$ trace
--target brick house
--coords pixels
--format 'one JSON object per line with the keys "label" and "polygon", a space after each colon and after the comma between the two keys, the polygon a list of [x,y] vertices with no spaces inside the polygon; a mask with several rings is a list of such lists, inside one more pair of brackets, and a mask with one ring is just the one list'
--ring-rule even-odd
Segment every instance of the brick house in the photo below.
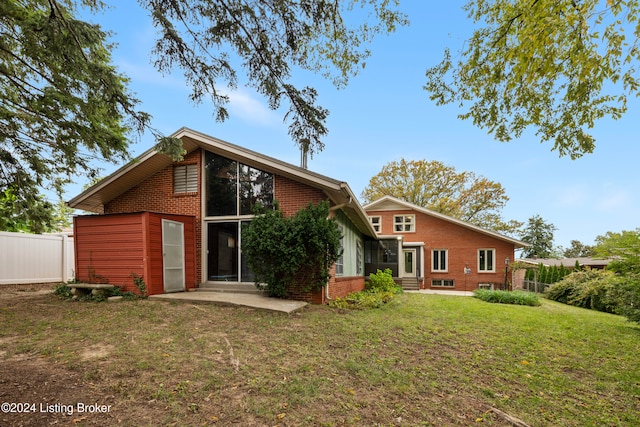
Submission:
{"label": "brick house", "polygon": [[176,162],[153,148],[69,201],[69,207],[100,214],[74,217],[76,241],[76,277],[80,280],[101,280],[135,291],[134,277],[143,277],[150,294],[179,291],[196,288],[231,291],[255,291],[254,279],[242,255],[242,229],[251,221],[253,205],[258,202],[269,207],[276,199],[285,215],[291,215],[308,204],[328,200],[334,217],[343,233],[343,255],[333,268],[330,281],[322,292],[311,294],[296,289],[287,297],[320,303],[364,288],[363,248],[366,240],[376,239],[376,234],[364,211],[347,183],[318,174],[183,127],[171,136],[181,139],[186,153],[182,161]]}
{"label": "brick house", "polygon": [[505,281],[504,258],[513,259],[514,248],[525,245],[518,241],[387,196],[364,207],[360,205],[348,184],[183,127],[171,136],[181,139],[186,153],[182,161],[174,162],[166,155],[151,149],[69,201],[69,207],[95,213],[74,218],[76,262],[76,277],[83,281],[102,281],[136,291],[135,279],[144,281],[150,295],[194,289],[239,292],[255,292],[254,278],[242,255],[242,230],[251,220],[254,203],[270,206],[277,200],[284,215],[291,215],[309,204],[329,200],[331,212],[342,232],[343,255],[332,268],[330,281],[321,292],[311,293],[296,288],[286,297],[320,303],[364,289],[365,277],[379,269],[390,268],[405,288],[421,288],[471,290],[483,285],[494,287]]}
{"label": "brick house", "polygon": [[378,268],[391,268],[396,279],[406,289],[430,289],[468,291],[480,288],[502,289],[507,278],[507,260],[514,260],[514,249],[528,245],[523,242],[451,217],[438,213],[390,196],[385,196],[364,206],[367,215],[377,234],[378,239],[367,241],[365,268],[367,274]]}

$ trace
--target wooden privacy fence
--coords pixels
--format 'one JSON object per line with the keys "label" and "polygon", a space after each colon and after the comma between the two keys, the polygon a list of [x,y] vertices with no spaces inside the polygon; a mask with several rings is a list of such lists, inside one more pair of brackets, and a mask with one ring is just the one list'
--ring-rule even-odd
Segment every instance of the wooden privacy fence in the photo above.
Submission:
{"label": "wooden privacy fence", "polygon": [[59,282],[66,282],[74,277],[74,256],[73,237],[61,234],[51,235],[37,235],[9,232],[0,232],[0,284],[21,284]]}

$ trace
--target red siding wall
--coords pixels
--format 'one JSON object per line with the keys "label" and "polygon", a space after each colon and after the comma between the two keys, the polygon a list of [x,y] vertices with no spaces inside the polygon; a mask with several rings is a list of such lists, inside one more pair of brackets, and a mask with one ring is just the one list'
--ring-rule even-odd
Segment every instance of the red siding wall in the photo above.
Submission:
{"label": "red siding wall", "polygon": [[166,215],[144,212],[126,214],[79,216],[74,218],[76,269],[76,277],[81,281],[93,283],[109,283],[130,291],[138,291],[132,279],[134,274],[143,278],[149,295],[163,293],[163,272],[161,219],[168,219],[184,223],[185,259],[185,283],[187,288],[193,288],[197,285],[195,269],[195,218],[186,216]]}
{"label": "red siding wall", "polygon": [[[396,211],[367,211],[368,216],[382,216],[382,228],[380,234],[389,235],[399,234],[404,236],[404,243],[411,242],[424,242],[424,280],[423,288],[431,288],[431,279],[455,279],[455,290],[472,290],[477,289],[479,283],[494,283],[499,286],[503,284],[505,279],[505,257],[514,260],[514,245],[499,239],[478,232],[459,225],[418,212],[410,210],[400,210]],[[416,233],[393,233],[393,216],[401,214],[416,214]],[[487,249],[495,249],[495,273],[478,272],[478,252],[480,248]],[[432,249],[448,249],[448,271],[444,273],[431,272]],[[470,268],[471,272],[468,276],[464,274],[465,267]],[[443,288],[439,287],[434,289],[451,290],[451,288]]]}

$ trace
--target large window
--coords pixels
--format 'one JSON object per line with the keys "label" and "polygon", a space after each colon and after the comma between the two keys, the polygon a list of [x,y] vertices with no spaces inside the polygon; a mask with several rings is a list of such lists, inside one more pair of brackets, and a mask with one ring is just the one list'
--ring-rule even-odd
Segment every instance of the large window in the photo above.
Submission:
{"label": "large window", "polygon": [[448,271],[448,251],[444,249],[434,249],[432,252],[432,272],[444,272]]}
{"label": "large window", "polygon": [[242,230],[251,223],[247,216],[252,215],[254,207],[259,204],[265,207],[273,207],[273,175],[269,173],[207,151],[205,155],[205,215],[207,219],[207,281],[254,282],[254,276],[242,255],[241,246]]}
{"label": "large window", "polygon": [[206,152],[205,159],[206,187],[206,216],[225,216],[252,215],[254,206],[258,203],[265,207],[271,207],[273,203],[273,175],[215,154],[210,152]]}
{"label": "large window", "polygon": [[495,272],[495,249],[478,249],[478,272]]}

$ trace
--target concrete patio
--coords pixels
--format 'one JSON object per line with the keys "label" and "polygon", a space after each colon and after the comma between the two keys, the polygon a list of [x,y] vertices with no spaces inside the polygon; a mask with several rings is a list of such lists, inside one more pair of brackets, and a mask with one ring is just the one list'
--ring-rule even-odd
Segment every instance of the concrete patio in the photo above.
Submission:
{"label": "concrete patio", "polygon": [[150,300],[155,300],[175,302],[206,303],[224,305],[233,305],[285,313],[290,314],[306,306],[307,302],[271,298],[255,293],[208,292],[192,292],[180,292],[165,294],[154,295],[149,297]]}

